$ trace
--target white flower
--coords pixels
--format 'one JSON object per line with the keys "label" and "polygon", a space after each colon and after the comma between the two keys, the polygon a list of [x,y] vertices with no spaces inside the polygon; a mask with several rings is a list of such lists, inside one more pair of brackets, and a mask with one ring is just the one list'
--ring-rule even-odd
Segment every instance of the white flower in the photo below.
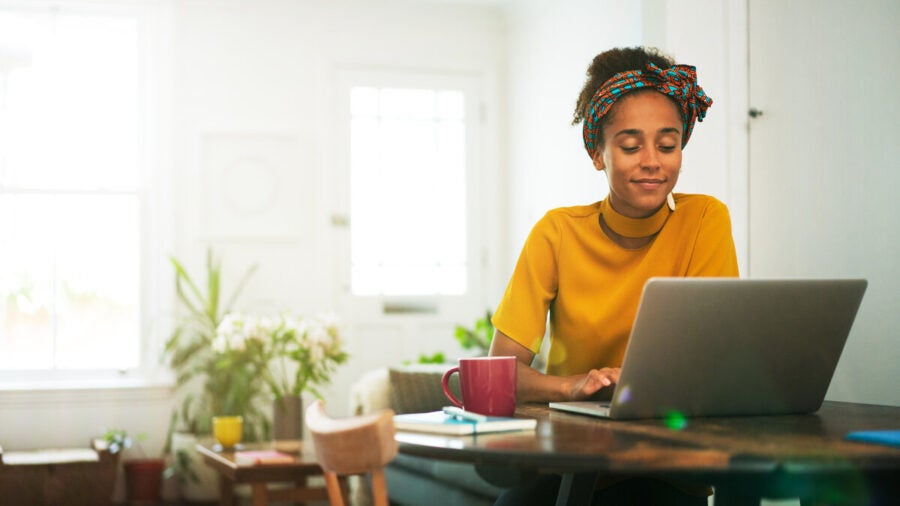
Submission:
{"label": "white flower", "polygon": [[246,339],[252,339],[261,342],[266,342],[276,327],[273,321],[268,318],[254,318],[249,321],[246,329],[245,336]]}
{"label": "white flower", "polygon": [[220,354],[225,352],[228,348],[228,342],[227,337],[224,333],[218,332],[217,333],[213,340],[212,344],[212,348],[215,352]]}
{"label": "white flower", "polygon": [[309,344],[314,347],[321,347],[328,344],[331,339],[328,330],[318,322],[314,322],[309,327],[306,333]]}
{"label": "white flower", "polygon": [[[273,317],[257,317],[235,313],[226,315],[217,329],[213,342],[213,348],[217,353],[248,350],[259,351],[258,357],[269,363],[261,365],[263,374],[276,395],[291,393],[300,393],[327,379],[334,367],[346,360],[346,354],[341,350],[337,317],[332,313],[324,314],[314,318],[304,318],[286,313]],[[300,370],[299,377],[293,374]]]}
{"label": "white flower", "polygon": [[298,341],[305,341],[310,330],[311,324],[309,320],[305,319],[301,319],[296,322],[296,332]]}
{"label": "white flower", "polygon": [[243,315],[238,314],[234,313],[230,313],[223,316],[222,320],[217,328],[217,332],[224,332],[228,333],[234,331],[234,329],[241,328],[243,325]]}
{"label": "white flower", "polygon": [[336,333],[339,325],[338,319],[335,313],[331,312],[327,312],[319,315],[318,319],[321,324],[329,330],[329,333]]}
{"label": "white flower", "polygon": [[220,353],[230,350],[240,351],[245,349],[248,336],[248,329],[255,329],[255,323],[253,319],[247,319],[247,317],[241,314],[230,313],[224,316],[216,331],[216,336],[213,342],[213,346],[214,350]]}
{"label": "white flower", "polygon": [[292,330],[298,333],[300,332],[301,320],[297,320],[297,319],[290,315],[282,315],[281,322],[285,331],[290,331]]}

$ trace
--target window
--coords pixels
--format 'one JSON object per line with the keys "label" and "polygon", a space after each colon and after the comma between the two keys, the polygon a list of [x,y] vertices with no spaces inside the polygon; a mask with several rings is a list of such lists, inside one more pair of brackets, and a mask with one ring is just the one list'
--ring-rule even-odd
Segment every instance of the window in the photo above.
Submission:
{"label": "window", "polygon": [[95,7],[90,11],[60,8],[0,10],[0,372],[53,371],[103,369],[124,370],[138,368],[146,358],[141,356],[145,292],[142,288],[142,243],[148,221],[141,211],[147,204],[147,115],[146,48],[143,43],[141,17],[134,13],[102,13]]}
{"label": "window", "polygon": [[477,71],[467,72],[430,69],[407,69],[373,66],[342,67],[337,73],[336,91],[335,170],[329,172],[328,182],[333,185],[334,260],[340,285],[339,308],[362,325],[402,324],[440,326],[452,321],[466,321],[486,308],[490,260],[485,239],[496,226],[497,200],[486,195],[485,189],[496,183],[497,172],[485,169],[495,146],[488,121],[485,76]]}
{"label": "window", "polygon": [[356,86],[351,89],[351,222],[352,294],[359,295],[459,295],[466,293],[467,277],[465,94],[458,90]]}

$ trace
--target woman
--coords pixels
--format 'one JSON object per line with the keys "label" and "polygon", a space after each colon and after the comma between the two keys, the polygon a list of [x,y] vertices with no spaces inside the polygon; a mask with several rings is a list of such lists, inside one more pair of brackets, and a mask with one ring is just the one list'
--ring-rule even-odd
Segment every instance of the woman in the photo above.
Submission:
{"label": "woman", "polygon": [[[535,225],[525,243],[511,279],[492,320],[496,329],[490,355],[514,355],[525,367],[518,368],[518,401],[567,401],[608,396],[617,380],[643,284],[652,276],[738,276],[738,270],[727,207],[711,196],[672,193],[681,170],[682,152],[690,137],[695,121],[702,120],[712,101],[697,84],[694,67],[674,64],[672,59],[645,48],[616,48],[597,55],[587,71],[588,78],[577,102],[573,124],[583,123],[583,142],[596,170],[605,172],[609,185],[609,196],[597,203],[551,210]],[[651,480],[667,503],[684,504],[706,504],[706,498],[681,491]],[[559,480],[534,485],[522,496],[512,491],[499,502],[538,499],[541,490],[553,499]],[[546,374],[529,367],[544,338],[549,313],[550,344]],[[602,489],[599,494],[620,492],[624,483]]]}

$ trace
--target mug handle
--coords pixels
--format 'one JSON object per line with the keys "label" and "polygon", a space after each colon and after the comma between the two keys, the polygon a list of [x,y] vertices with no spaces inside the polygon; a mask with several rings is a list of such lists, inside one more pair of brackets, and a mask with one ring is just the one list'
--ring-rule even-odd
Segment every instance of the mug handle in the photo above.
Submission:
{"label": "mug handle", "polygon": [[463,403],[458,399],[454,395],[451,391],[449,387],[449,380],[450,376],[454,373],[458,373],[459,369],[459,366],[455,366],[445,372],[442,378],[442,383],[443,391],[446,397],[455,405],[460,408],[463,408]]}

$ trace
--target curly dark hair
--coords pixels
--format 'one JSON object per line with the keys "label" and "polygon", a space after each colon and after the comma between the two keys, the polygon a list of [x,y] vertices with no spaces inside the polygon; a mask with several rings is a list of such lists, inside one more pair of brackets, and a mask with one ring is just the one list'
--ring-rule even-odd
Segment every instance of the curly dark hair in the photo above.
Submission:
{"label": "curly dark hair", "polygon": [[[617,73],[632,70],[638,70],[645,69],[650,62],[661,68],[667,68],[675,65],[674,59],[659,52],[657,48],[635,47],[630,48],[614,48],[603,52],[594,57],[586,73],[587,78],[577,100],[573,116],[572,125],[580,124],[589,112],[590,102],[597,90],[609,79]],[[601,119],[601,126],[611,120],[612,113]]]}

